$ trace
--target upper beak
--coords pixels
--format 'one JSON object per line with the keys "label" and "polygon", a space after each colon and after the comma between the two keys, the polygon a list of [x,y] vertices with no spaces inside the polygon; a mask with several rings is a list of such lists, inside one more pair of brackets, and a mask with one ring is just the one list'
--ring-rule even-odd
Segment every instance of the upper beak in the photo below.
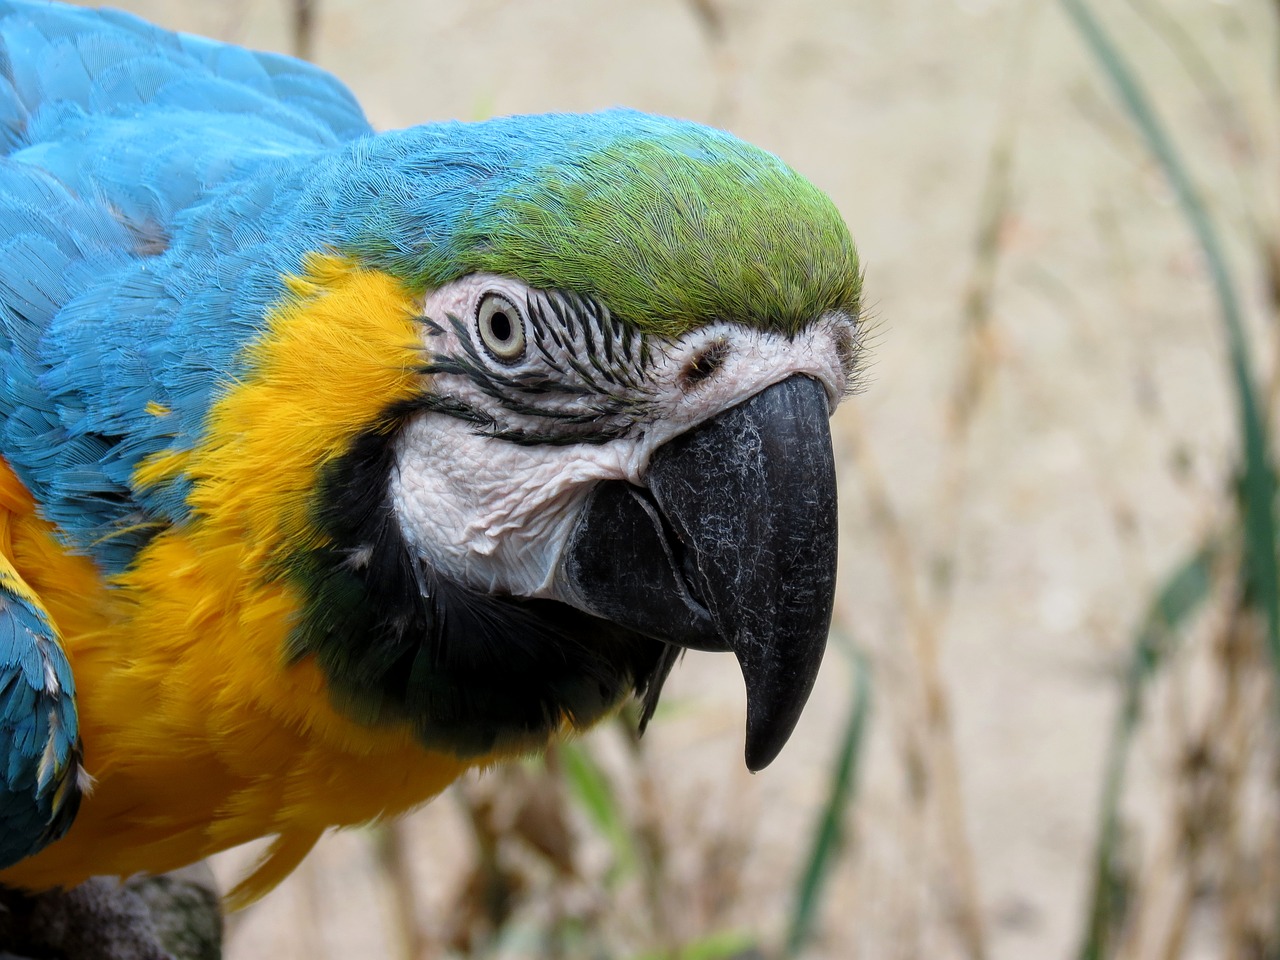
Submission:
{"label": "upper beak", "polygon": [[766,766],[778,755],[798,720],[820,667],[833,608],[837,547],[836,489],[825,387],[809,377],[794,375],[663,445],[651,458],[643,490],[620,481],[605,481],[594,489],[566,550],[562,567],[577,607],[641,633],[686,648],[734,651],[747,688],[746,764],[753,772]]}

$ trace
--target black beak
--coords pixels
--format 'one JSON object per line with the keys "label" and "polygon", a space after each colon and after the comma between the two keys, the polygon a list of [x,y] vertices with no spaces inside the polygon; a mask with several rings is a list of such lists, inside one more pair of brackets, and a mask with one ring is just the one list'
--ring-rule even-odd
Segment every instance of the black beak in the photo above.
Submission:
{"label": "black beak", "polygon": [[837,547],[836,490],[826,391],[818,381],[797,374],[667,443],[654,454],[646,477],[647,491],[614,480],[597,486],[570,541],[563,564],[576,604],[594,615],[683,648],[733,651],[739,661],[747,691],[746,765],[754,772],[768,765],[782,749],[799,718],[821,664],[833,608]]}

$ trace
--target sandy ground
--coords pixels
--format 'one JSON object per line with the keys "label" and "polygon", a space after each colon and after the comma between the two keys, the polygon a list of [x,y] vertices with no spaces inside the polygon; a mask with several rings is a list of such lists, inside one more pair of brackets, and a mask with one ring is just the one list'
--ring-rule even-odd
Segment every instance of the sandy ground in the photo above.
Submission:
{"label": "sandy ground", "polygon": [[[1171,196],[1057,4],[1035,0],[708,0],[720,26],[708,30],[695,3],[672,0],[320,0],[314,59],[346,79],[378,126],[529,111],[591,109],[620,104],[712,122],[777,152],[831,193],[849,221],[866,265],[873,332],[864,390],[835,417],[843,494],[840,631],[866,653],[873,669],[874,717],[848,854],[839,866],[813,956],[946,958],[978,955],[963,931],[976,923],[994,960],[1072,956],[1081,935],[1105,746],[1118,703],[1118,676],[1131,633],[1156,583],[1220,516],[1232,452],[1232,413],[1220,326],[1203,266]],[[668,688],[673,709],[652,728],[648,749],[680,870],[696,875],[699,831],[731,828],[748,844],[738,894],[723,923],[776,943],[851,693],[848,660],[830,655],[805,718],[781,760],[756,778],[741,770],[742,684],[730,662],[689,655]],[[1107,0],[1108,23],[1135,57],[1214,206],[1258,341],[1265,317],[1264,276],[1249,237],[1250,218],[1277,223],[1276,9],[1260,0],[1150,0],[1188,29],[1232,91],[1259,142],[1240,143],[1170,48],[1126,3]],[[236,925],[228,957],[392,957],[385,892],[371,876],[366,838],[350,833],[325,843],[306,868]],[[121,5],[166,25],[278,51],[291,49],[284,2],[135,0]],[[466,844],[457,804],[446,799],[417,814],[411,826],[426,924],[439,920]],[[1007,208],[995,234],[998,256],[984,336],[967,333],[965,298],[981,280],[976,246],[996,145],[1008,138]],[[1155,741],[1142,747],[1134,809],[1160,809],[1159,780],[1169,758]],[[975,356],[981,389],[963,443],[952,431],[956,386]],[[886,539],[876,504],[886,491],[903,536]],[[1193,939],[1190,956],[1217,957],[1211,938]],[[638,948],[662,941],[632,932],[620,939]],[[232,855],[218,869],[231,876],[245,858]],[[956,778],[949,779],[946,743],[954,742]],[[949,606],[940,612],[938,583],[949,583]]]}

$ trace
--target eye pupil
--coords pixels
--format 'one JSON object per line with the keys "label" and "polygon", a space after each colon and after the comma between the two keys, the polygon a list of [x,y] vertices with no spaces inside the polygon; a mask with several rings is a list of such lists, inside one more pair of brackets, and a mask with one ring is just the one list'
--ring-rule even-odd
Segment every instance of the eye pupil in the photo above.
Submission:
{"label": "eye pupil", "polygon": [[512,324],[510,319],[506,313],[502,312],[496,312],[491,316],[490,323],[490,328],[495,339],[501,342],[510,342],[512,335]]}

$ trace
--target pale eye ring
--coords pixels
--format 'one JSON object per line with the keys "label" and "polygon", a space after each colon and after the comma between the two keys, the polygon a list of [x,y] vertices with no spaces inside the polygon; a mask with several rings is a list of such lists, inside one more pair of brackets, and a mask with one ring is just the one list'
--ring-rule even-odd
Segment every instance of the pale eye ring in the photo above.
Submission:
{"label": "pale eye ring", "polygon": [[482,346],[496,360],[505,364],[515,363],[524,355],[526,344],[524,320],[520,311],[511,300],[500,294],[491,292],[485,294],[479,301],[476,314],[477,329]]}

